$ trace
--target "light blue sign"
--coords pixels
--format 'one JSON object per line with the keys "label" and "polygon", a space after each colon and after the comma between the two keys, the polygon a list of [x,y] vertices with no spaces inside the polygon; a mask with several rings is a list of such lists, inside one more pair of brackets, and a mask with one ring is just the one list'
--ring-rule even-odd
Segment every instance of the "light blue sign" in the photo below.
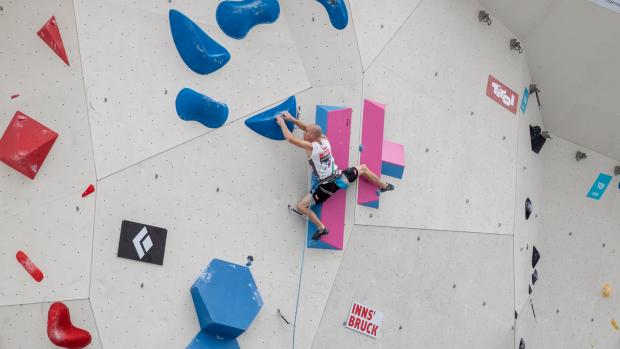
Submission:
{"label": "light blue sign", "polygon": [[526,87],[523,93],[523,95],[520,107],[521,110],[525,115],[527,106],[529,99],[529,89]]}
{"label": "light blue sign", "polygon": [[587,196],[595,200],[600,200],[611,181],[612,177],[609,175],[602,173],[600,173],[598,177],[592,186]]}

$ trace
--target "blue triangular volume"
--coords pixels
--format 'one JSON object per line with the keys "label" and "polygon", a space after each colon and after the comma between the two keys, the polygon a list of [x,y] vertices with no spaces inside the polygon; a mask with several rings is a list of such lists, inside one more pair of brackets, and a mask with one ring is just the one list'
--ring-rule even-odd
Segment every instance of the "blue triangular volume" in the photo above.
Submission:
{"label": "blue triangular volume", "polygon": [[183,88],[177,96],[175,104],[177,113],[182,120],[189,121],[195,121],[199,122],[205,126],[211,128],[217,128],[223,125],[227,120],[229,111],[227,105],[217,101],[207,96],[188,88]]}
{"label": "blue triangular volume", "polygon": [[[246,126],[262,136],[275,140],[285,140],[284,136],[280,127],[276,122],[275,118],[285,111],[287,111],[296,118],[297,108],[296,100],[295,96],[291,96],[282,103],[265,111],[251,117],[245,121]],[[291,122],[287,122],[287,128],[292,132],[294,128],[294,124]]]}
{"label": "blue triangular volume", "polygon": [[190,19],[179,11],[174,10],[170,10],[169,15],[170,27],[175,45],[182,59],[191,70],[199,74],[208,74],[217,70],[225,65],[230,59],[230,54],[225,48],[211,38],[197,25]]}
{"label": "blue triangular volume", "polygon": [[375,200],[377,201],[368,202],[360,204],[360,205],[372,208],[378,209],[379,207],[379,200]]}

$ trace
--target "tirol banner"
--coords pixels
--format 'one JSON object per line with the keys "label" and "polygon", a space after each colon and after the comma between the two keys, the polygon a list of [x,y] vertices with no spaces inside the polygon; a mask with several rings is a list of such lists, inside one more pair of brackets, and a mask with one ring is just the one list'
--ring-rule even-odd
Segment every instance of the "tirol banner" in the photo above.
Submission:
{"label": "tirol banner", "polygon": [[620,0],[588,0],[591,2],[598,5],[609,9],[618,13],[620,13]]}
{"label": "tirol banner", "polygon": [[517,106],[519,95],[504,84],[491,75],[489,75],[488,83],[487,88],[486,95],[507,109],[515,115],[517,111]]}

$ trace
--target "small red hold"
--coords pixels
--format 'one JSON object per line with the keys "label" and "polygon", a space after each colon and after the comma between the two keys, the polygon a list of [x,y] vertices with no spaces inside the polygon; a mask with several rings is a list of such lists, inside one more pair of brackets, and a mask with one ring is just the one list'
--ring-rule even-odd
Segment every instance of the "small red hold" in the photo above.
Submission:
{"label": "small red hold", "polygon": [[69,349],[81,349],[89,345],[92,339],[90,333],[87,331],[73,326],[71,322],[69,310],[66,305],[60,302],[55,302],[50,306],[48,314],[47,334],[51,342],[57,346]]}
{"label": "small red hold", "polygon": [[87,188],[82,194],[82,198],[83,198],[95,192],[95,188],[91,183]]}
{"label": "small red hold", "polygon": [[20,96],[19,94],[13,94],[15,95],[11,95],[10,98],[13,99],[14,99]]}
{"label": "small red hold", "polygon": [[43,280],[44,276],[43,272],[37,267],[23,251],[18,251],[16,255],[16,259],[33,278],[35,281],[40,282]]}
{"label": "small red hold", "polygon": [[37,33],[37,34],[58,56],[69,66],[68,58],[64,47],[62,38],[54,16],[52,16],[43,26]]}

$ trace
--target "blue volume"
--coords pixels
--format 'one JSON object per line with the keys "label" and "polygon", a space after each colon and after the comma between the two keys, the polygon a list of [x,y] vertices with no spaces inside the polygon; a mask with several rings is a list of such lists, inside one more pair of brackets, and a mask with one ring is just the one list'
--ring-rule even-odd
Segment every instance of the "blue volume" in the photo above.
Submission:
{"label": "blue volume", "polygon": [[348,21],[348,14],[345,2],[344,0],[316,0],[324,6],[328,14],[331,23],[336,29],[341,30],[347,27]]}

